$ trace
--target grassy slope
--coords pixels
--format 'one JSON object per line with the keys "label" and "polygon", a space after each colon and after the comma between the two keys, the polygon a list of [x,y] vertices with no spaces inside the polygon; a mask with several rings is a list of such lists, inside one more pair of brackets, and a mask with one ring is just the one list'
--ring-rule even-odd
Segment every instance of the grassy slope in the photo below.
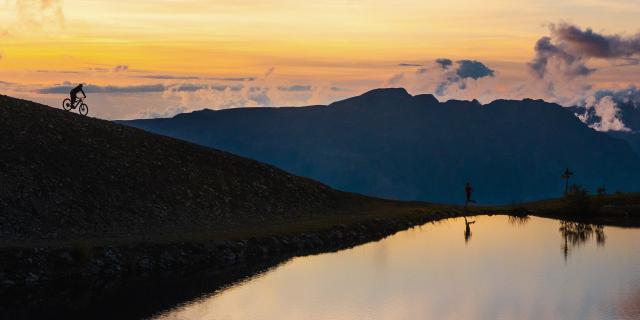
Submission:
{"label": "grassy slope", "polygon": [[[0,96],[0,215],[0,246],[62,245],[81,239],[97,244],[113,243],[194,241],[210,239],[236,239],[315,230],[377,218],[388,219],[413,215],[421,216],[444,212],[452,216],[466,214],[462,207],[412,202],[387,201],[337,191],[311,180],[291,175],[273,167],[248,159],[105,121],[87,118],[27,101]],[[609,224],[638,225],[639,194],[599,198],[604,206],[600,213],[585,218]],[[562,218],[564,202],[559,199],[516,206],[472,208],[467,214],[512,212],[523,206],[537,215]]]}

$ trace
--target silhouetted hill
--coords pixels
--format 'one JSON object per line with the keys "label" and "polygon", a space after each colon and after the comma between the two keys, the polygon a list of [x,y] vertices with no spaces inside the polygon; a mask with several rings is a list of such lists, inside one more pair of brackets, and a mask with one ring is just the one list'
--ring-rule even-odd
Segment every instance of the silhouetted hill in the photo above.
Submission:
{"label": "silhouetted hill", "polygon": [[7,240],[22,238],[89,238],[126,236],[142,238],[153,235],[197,231],[228,230],[238,226],[259,225],[263,227],[301,216],[336,214],[335,208],[347,197],[352,197],[305,178],[293,176],[271,166],[238,156],[106,121],[89,118],[34,103],[0,95],[0,239]]}
{"label": "silhouetted hill", "polygon": [[245,108],[216,111],[206,110],[177,115],[173,118],[126,121],[122,123],[158,133],[217,148],[273,164],[290,172],[318,180],[338,189],[397,199],[414,199],[443,202],[460,203],[463,198],[463,185],[470,180],[476,188],[475,198],[481,203],[506,203],[561,196],[564,186],[560,176],[567,165],[576,173],[572,181],[593,190],[603,184],[610,190],[640,190],[640,160],[626,143],[589,128],[563,107],[539,100],[499,100],[483,106],[475,101],[448,101],[440,104],[432,95],[411,96],[403,89],[379,89],[326,106],[287,108]]}

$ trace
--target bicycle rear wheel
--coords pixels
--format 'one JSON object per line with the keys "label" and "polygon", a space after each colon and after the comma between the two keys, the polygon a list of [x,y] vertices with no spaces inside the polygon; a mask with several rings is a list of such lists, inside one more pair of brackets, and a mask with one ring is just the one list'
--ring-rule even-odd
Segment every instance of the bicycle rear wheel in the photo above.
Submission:
{"label": "bicycle rear wheel", "polygon": [[88,106],[86,104],[82,103],[79,107],[79,110],[78,110],[80,114],[86,116],[88,113]]}
{"label": "bicycle rear wheel", "polygon": [[68,97],[67,99],[64,99],[63,102],[62,106],[64,110],[69,111],[72,109],[71,101]]}

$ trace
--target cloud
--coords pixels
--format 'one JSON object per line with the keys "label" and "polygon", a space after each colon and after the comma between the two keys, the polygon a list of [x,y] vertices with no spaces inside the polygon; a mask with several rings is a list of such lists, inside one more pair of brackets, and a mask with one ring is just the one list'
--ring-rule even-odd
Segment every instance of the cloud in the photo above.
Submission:
{"label": "cloud", "polygon": [[141,118],[151,119],[158,118],[169,118],[173,117],[178,114],[184,113],[189,110],[184,107],[181,106],[177,107],[170,107],[162,111],[145,111],[141,113]]}
{"label": "cloud", "polygon": [[440,65],[445,72],[441,75],[441,79],[435,90],[436,95],[442,96],[446,94],[446,92],[452,85],[456,85],[459,90],[466,90],[469,79],[478,80],[487,77],[495,77],[495,71],[486,66],[484,63],[474,60],[459,60],[454,63],[456,63],[455,67],[452,67],[453,63],[451,60],[443,58],[436,60],[436,64]]}
{"label": "cloud", "polygon": [[253,81],[257,78],[253,77],[210,77],[188,76],[174,75],[162,74],[157,75],[141,75],[136,77],[139,78],[149,79],[164,80],[200,80],[223,81],[233,81],[238,82]]}
{"label": "cloud", "polygon": [[494,77],[494,71],[482,63],[478,61],[470,60],[461,60],[457,62],[459,66],[455,73],[461,78],[464,79],[471,78],[475,80],[485,77]]}
{"label": "cloud", "polygon": [[550,64],[554,63],[559,71],[565,76],[569,78],[574,78],[578,76],[587,76],[594,72],[595,69],[587,67],[583,57],[570,53],[561,47],[552,43],[552,38],[547,36],[541,38],[537,41],[535,46],[536,56],[528,65],[531,70],[541,79],[546,75],[550,67]]}
{"label": "cloud", "polygon": [[[160,84],[155,84],[153,85],[145,85],[123,86],[108,86],[86,85],[84,87],[84,91],[88,93],[138,93],[161,92],[165,91],[165,86]],[[73,89],[74,85],[65,84],[61,85],[56,85],[44,88],[37,90],[38,93],[43,94],[68,94],[72,88]]]}
{"label": "cloud", "polygon": [[289,86],[280,86],[279,85],[278,90],[283,91],[300,92],[301,91],[310,91],[312,90],[312,86],[308,85],[293,85]]}
{"label": "cloud", "polygon": [[59,70],[36,70],[37,73],[51,73],[68,74],[78,74],[82,72],[77,71]]}
{"label": "cloud", "polygon": [[404,74],[402,73],[398,73],[400,74],[393,75],[390,79],[389,78],[385,84],[385,86],[391,86],[396,85],[401,82],[404,78]]}
{"label": "cloud", "polygon": [[608,59],[629,57],[640,54],[640,33],[628,37],[624,37],[620,35],[604,35],[594,32],[589,28],[583,30],[576,26],[565,23],[551,26],[551,31],[555,38],[566,46],[570,52],[576,53],[589,58],[599,58]]}
{"label": "cloud", "polygon": [[611,96],[606,96],[593,105],[594,110],[596,115],[602,120],[590,126],[599,131],[630,131],[630,129],[626,127],[620,118],[620,110],[614,100]]}
{"label": "cloud", "polygon": [[[610,90],[608,89],[596,91],[578,104],[586,108],[584,114],[576,114],[580,120],[588,124],[593,128],[599,131],[630,131],[631,129],[625,124],[625,120],[630,120],[633,126],[633,118],[636,111],[640,106],[640,89],[633,85],[631,85],[625,89],[619,90]],[[623,119],[623,111],[631,113],[626,115],[632,119]]]}
{"label": "cloud", "polygon": [[567,23],[551,24],[549,28],[550,35],[541,37],[535,44],[535,58],[528,64],[531,71],[539,78],[543,78],[554,68],[562,75],[568,78],[573,78],[581,76],[587,76],[596,71],[595,67],[590,69],[586,64],[589,59],[599,59],[612,60],[621,59],[632,65],[638,64],[638,58],[640,54],[640,33],[631,36],[613,35],[606,35],[595,32],[589,28],[583,29]]}
{"label": "cloud", "polygon": [[440,65],[440,66],[442,69],[446,69],[452,65],[453,61],[449,59],[445,58],[440,58],[435,60],[436,64]]}
{"label": "cloud", "polygon": [[63,9],[62,0],[17,0],[15,3],[19,23],[27,28],[43,30],[47,28],[57,27],[62,29],[64,28],[65,20]]}
{"label": "cloud", "polygon": [[254,81],[257,79],[254,77],[207,77],[206,80],[221,81],[236,81],[240,82],[247,81]]}
{"label": "cloud", "polygon": [[137,76],[137,78],[153,79],[160,80],[195,80],[200,79],[200,77],[192,76],[182,76],[170,75],[166,75],[162,74],[164,75],[145,75]]}
{"label": "cloud", "polygon": [[270,88],[264,87],[223,86],[206,86],[193,91],[175,90],[168,88],[163,94],[163,99],[172,99],[179,98],[181,106],[191,106],[195,104],[205,105],[210,108],[218,109],[238,107],[269,107],[274,106],[269,95]]}
{"label": "cloud", "polygon": [[114,72],[123,72],[128,70],[129,68],[129,66],[127,65],[121,64],[123,65],[118,65],[114,66],[111,70]]}
{"label": "cloud", "polygon": [[[123,86],[101,86],[88,84],[84,86],[85,92],[90,93],[111,93],[115,94],[124,93],[149,93],[170,91],[177,92],[193,92],[204,89],[208,90],[221,91],[229,90],[234,91],[240,91],[242,86],[209,85],[207,84],[173,84],[171,85],[157,84]],[[44,94],[67,94],[75,86],[72,84],[67,83],[60,85],[56,85],[36,90],[37,93]]]}
{"label": "cloud", "polygon": [[421,64],[407,63],[402,63],[398,64],[398,66],[405,67],[419,67],[423,66]]}

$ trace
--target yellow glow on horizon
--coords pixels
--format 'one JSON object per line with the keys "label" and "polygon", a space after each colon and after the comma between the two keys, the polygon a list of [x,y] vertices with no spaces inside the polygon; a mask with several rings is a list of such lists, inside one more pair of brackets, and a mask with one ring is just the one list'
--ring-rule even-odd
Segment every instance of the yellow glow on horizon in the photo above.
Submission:
{"label": "yellow glow on horizon", "polygon": [[[434,61],[439,58],[479,60],[495,71],[496,76],[471,81],[465,89],[451,88],[443,99],[479,99],[486,102],[496,98],[519,98],[524,97],[561,99],[547,93],[545,83],[532,83],[526,63],[533,58],[535,41],[549,33],[548,24],[565,21],[606,34],[631,34],[637,32],[640,7],[635,0],[432,0],[428,1],[410,0],[330,0],[319,2],[284,0],[149,0],[127,1],[96,0],[0,0],[0,79],[3,92],[44,102],[56,101],[53,95],[41,96],[38,88],[64,83],[82,82],[98,85],[123,86],[146,84],[174,85],[191,81],[204,85],[208,77],[253,77],[255,82],[244,87],[260,87],[269,91],[270,105],[301,105],[327,103],[383,86],[402,86],[412,93],[436,93],[440,81]],[[142,107],[179,105],[191,107],[240,105],[248,100],[246,95],[239,98],[211,90],[177,94],[154,93],[158,101],[144,102],[144,106],[117,110],[107,98],[100,102],[105,110],[104,117],[132,117]],[[589,84],[582,78],[567,84],[567,92],[582,86],[620,88],[640,83],[637,74],[640,66],[620,68],[608,62],[589,78]],[[313,87],[313,91],[281,93],[278,87],[294,84]],[[142,105],[132,93],[117,104]],[[117,65],[128,65],[127,73],[113,70]],[[205,84],[220,86],[230,83],[214,80]],[[418,67],[433,68],[417,77]],[[266,78],[267,69],[275,73]]]}
{"label": "yellow glow on horizon", "polygon": [[[563,19],[568,10],[577,9],[574,16],[585,20],[590,19],[598,5],[597,0],[585,6],[572,1],[562,4],[549,1],[520,1],[490,0],[481,2],[469,0],[445,1],[357,1],[335,0],[312,3],[286,0],[266,1],[152,1],[146,0],[131,2],[65,0],[61,3],[64,14],[64,26],[42,25],[35,29],[20,25],[19,12],[8,10],[0,16],[11,22],[2,27],[11,31],[12,37],[2,37],[2,51],[9,59],[1,67],[13,70],[49,66],[53,63],[60,68],[73,68],[79,65],[127,63],[142,69],[189,72],[196,70],[220,73],[235,71],[240,68],[251,74],[273,65],[288,66],[312,65],[341,61],[345,64],[418,61],[442,57],[525,61],[531,57],[533,43],[545,30],[544,23]],[[626,30],[627,19],[621,18],[609,21],[611,31]]]}

